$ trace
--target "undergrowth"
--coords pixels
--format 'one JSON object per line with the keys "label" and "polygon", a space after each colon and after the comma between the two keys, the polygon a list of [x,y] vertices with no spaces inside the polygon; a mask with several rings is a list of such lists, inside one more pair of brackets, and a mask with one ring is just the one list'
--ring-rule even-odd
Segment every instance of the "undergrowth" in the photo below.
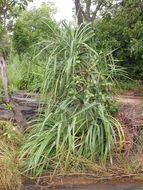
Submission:
{"label": "undergrowth", "polygon": [[140,92],[141,96],[142,94],[142,90],[143,88],[142,81],[129,79],[126,78],[126,81],[125,79],[119,80],[117,84],[115,86],[115,92],[119,94],[126,93],[124,92],[131,91],[136,91]]}
{"label": "undergrowth", "polygon": [[11,123],[7,122],[0,121],[0,189],[13,190],[19,190],[21,186],[21,174],[19,169],[20,164],[19,155],[19,149],[23,141],[23,136],[17,132],[15,128]]}

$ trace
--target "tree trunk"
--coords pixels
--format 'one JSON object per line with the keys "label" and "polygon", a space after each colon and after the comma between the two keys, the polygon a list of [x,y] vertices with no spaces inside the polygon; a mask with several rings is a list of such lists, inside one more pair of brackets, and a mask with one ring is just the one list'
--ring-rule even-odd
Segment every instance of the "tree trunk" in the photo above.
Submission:
{"label": "tree trunk", "polygon": [[75,6],[76,12],[77,20],[79,27],[83,22],[83,17],[81,7],[80,0],[75,0]]}
{"label": "tree trunk", "polygon": [[0,72],[2,80],[2,84],[4,93],[3,101],[7,104],[10,103],[12,104],[12,109],[14,116],[14,117],[16,121],[18,126],[17,127],[19,131],[22,131],[22,128],[21,127],[26,125],[26,123],[22,113],[21,112],[17,103],[14,102],[11,98],[8,92],[8,80],[6,72],[6,66],[5,61],[2,55],[0,55]]}
{"label": "tree trunk", "polygon": [[2,55],[0,55],[0,71],[2,80],[2,84],[4,92],[4,96],[3,100],[5,103],[9,103],[10,102],[10,98],[8,92],[8,81],[6,73],[6,67],[4,59]]}

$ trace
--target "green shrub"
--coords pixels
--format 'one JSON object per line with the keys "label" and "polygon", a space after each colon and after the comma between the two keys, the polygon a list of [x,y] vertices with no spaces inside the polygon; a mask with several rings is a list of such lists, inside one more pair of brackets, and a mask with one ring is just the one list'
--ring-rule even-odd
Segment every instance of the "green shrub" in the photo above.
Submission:
{"label": "green shrub", "polygon": [[118,64],[122,65],[122,66],[126,67],[130,77],[134,79],[141,79],[142,81],[143,73],[143,58],[142,54],[143,46],[143,19],[142,21],[143,15],[143,4],[142,0],[126,0],[123,4],[119,6],[120,7],[113,12],[115,13],[111,15],[109,14],[102,19],[99,20],[95,22],[95,39],[96,45],[98,49],[106,49],[110,50],[109,49],[113,50],[113,56],[118,60]]}
{"label": "green shrub", "polygon": [[44,41],[47,37],[51,37],[52,34],[51,27],[56,26],[55,22],[52,20],[51,15],[51,11],[50,7],[45,4],[41,4],[43,5],[39,8],[33,8],[32,10],[24,11],[20,16],[17,21],[14,29],[13,40],[14,47],[18,54],[21,55],[28,53],[31,55],[31,53],[33,54],[35,50],[35,46],[34,45],[40,41]]}
{"label": "green shrub", "polygon": [[112,86],[114,81],[114,77],[116,73],[120,74],[121,69],[120,67],[116,67],[111,53],[105,54],[103,52],[97,53],[88,43],[94,34],[89,25],[86,26],[81,29],[73,29],[65,25],[53,38],[47,41],[47,45],[46,47],[49,53],[48,61],[46,63],[43,75],[42,90],[47,99],[47,107],[44,115],[36,119],[38,124],[34,125],[22,150],[22,157],[27,158],[24,165],[26,170],[30,170],[34,174],[39,175],[46,169],[54,170],[56,171],[76,169],[81,166],[80,161],[84,159],[86,160],[95,161],[96,159],[105,160],[109,157],[112,163],[112,148],[115,141],[115,137],[114,128],[116,128],[119,134],[121,140],[123,136],[122,129],[120,125],[111,115],[112,108],[110,106],[113,99],[111,95],[112,93]]}

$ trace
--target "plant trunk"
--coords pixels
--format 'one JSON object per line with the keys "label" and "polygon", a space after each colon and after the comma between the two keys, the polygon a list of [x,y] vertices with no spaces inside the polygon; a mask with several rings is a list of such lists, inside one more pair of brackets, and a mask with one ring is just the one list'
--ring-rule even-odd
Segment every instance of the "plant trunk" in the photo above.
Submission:
{"label": "plant trunk", "polygon": [[77,20],[79,27],[83,22],[83,17],[81,7],[80,0],[75,0],[75,6],[76,12]]}
{"label": "plant trunk", "polygon": [[25,119],[24,119],[23,115],[20,110],[18,104],[15,103],[11,98],[8,92],[8,80],[6,72],[6,66],[5,61],[2,55],[0,55],[0,72],[2,80],[2,83],[4,95],[3,99],[4,103],[9,104],[7,103],[11,103],[12,104],[12,108],[13,114],[18,126],[17,126],[19,131],[22,131],[22,128],[21,127],[26,125]]}

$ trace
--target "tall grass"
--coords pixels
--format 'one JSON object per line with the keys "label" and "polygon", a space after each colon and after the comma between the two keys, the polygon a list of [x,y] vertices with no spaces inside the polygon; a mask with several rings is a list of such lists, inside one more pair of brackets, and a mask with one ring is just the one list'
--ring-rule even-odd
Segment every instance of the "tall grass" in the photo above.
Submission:
{"label": "tall grass", "polygon": [[48,52],[47,57],[47,62],[40,67],[46,66],[42,78],[41,88],[43,93],[47,98],[47,107],[44,114],[37,119],[37,124],[33,126],[26,142],[22,150],[22,156],[25,160],[24,166],[26,170],[30,170],[33,174],[40,175],[46,170],[51,170],[56,171],[76,169],[82,167],[81,160],[89,160],[93,162],[96,160],[105,160],[109,158],[112,164],[112,150],[115,140],[115,130],[118,132],[121,142],[124,135],[120,125],[111,115],[111,107],[113,102],[112,93],[112,87],[116,74],[122,73],[121,68],[116,67],[111,53],[106,54],[101,52],[99,53],[89,45],[94,34],[89,24],[79,29],[74,29],[65,25],[58,33],[54,33],[54,37],[47,41],[47,45],[41,51],[46,57],[45,50]]}

